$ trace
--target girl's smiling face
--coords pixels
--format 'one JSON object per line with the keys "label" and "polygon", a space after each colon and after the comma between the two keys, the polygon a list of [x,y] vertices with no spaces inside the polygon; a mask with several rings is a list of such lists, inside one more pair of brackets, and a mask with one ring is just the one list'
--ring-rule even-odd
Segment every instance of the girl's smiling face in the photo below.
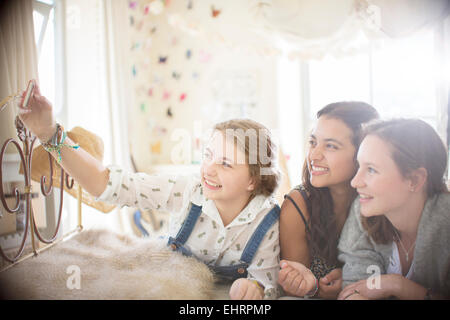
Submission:
{"label": "girl's smiling face", "polygon": [[331,187],[349,183],[356,171],[356,164],[355,157],[356,149],[352,141],[353,133],[342,120],[321,116],[318,120],[316,126],[310,136],[307,157],[307,163],[310,176],[310,181],[313,186],[317,188],[326,187]]}
{"label": "girl's smiling face", "polygon": [[211,139],[205,148],[204,155],[201,167],[201,180],[205,197],[212,200],[224,202],[242,201],[249,198],[255,186],[253,180],[250,175],[249,167],[245,160],[245,153],[237,147],[231,139],[225,139],[224,135],[219,131],[215,131]]}
{"label": "girl's smiling face", "polygon": [[403,176],[391,156],[392,152],[390,146],[385,141],[374,135],[368,135],[361,144],[358,153],[359,170],[351,182],[352,187],[356,188],[360,196],[361,214],[366,217],[382,215],[389,215],[389,213],[394,212],[403,207],[409,200],[409,196],[411,193],[411,181]]}

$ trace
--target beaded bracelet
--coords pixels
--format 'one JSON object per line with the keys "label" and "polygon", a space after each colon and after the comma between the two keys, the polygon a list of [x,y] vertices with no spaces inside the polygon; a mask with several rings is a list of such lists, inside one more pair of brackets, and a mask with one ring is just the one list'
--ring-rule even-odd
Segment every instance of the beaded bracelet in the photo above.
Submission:
{"label": "beaded bracelet", "polygon": [[261,285],[257,280],[252,279],[252,280],[249,281],[254,282],[252,283],[256,284],[256,286],[260,289],[264,291],[264,289]]}
{"label": "beaded bracelet", "polygon": [[78,149],[79,145],[78,144],[72,145],[65,144],[64,142],[67,136],[66,132],[65,132],[63,127],[59,124],[57,123],[56,127],[57,126],[55,134],[46,142],[42,144],[43,148],[48,152],[53,152],[53,151],[57,152],[58,156],[57,158],[57,162],[59,165],[62,159],[61,156],[61,148],[64,147],[68,147],[74,149]]}
{"label": "beaded bracelet", "polygon": [[319,289],[319,284],[317,278],[313,279],[315,280],[315,288],[313,288],[310,292],[306,293],[304,297],[306,298],[310,298],[314,297],[317,293]]}

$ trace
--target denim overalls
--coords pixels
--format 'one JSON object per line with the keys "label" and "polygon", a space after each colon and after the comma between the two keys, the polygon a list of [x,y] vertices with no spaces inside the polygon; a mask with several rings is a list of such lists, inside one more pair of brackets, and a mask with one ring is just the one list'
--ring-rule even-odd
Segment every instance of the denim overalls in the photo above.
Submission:
{"label": "denim overalls", "polygon": [[[240,278],[247,277],[247,269],[251,262],[263,238],[272,225],[279,219],[280,211],[280,207],[276,204],[265,216],[252,235],[246,245],[240,258],[240,262],[241,263],[229,266],[223,266],[207,265],[215,274],[219,280],[233,280]],[[185,244],[191,233],[202,211],[202,207],[191,203],[191,207],[188,215],[175,238],[169,236],[168,244],[172,249],[180,252],[186,256],[195,256]]]}

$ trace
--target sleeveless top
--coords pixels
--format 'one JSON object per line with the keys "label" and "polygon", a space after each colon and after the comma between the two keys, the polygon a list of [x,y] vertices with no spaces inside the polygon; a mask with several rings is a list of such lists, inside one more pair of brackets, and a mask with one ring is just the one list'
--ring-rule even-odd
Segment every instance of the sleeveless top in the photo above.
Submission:
{"label": "sleeveless top", "polygon": [[[312,252],[311,257],[310,269],[314,275],[318,280],[323,277],[337,267],[333,264],[329,264],[325,259],[315,252]],[[287,194],[283,197],[290,200],[300,215],[305,225],[306,231],[308,233],[310,233],[309,225],[301,210],[292,198]],[[299,185],[292,190],[297,190],[303,198],[307,206],[309,212],[311,212],[311,208],[310,203],[308,200],[308,196],[303,186]]]}

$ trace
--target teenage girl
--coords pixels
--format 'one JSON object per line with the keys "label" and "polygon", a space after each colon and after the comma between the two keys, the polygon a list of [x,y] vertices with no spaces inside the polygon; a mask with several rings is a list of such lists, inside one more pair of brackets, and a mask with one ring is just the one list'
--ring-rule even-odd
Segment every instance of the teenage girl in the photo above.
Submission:
{"label": "teenage girl", "polygon": [[450,299],[450,197],[444,178],[447,165],[447,151],[445,145],[432,127],[422,120],[412,119],[398,119],[375,124],[368,128],[368,134],[362,143],[358,153],[359,170],[351,183],[360,196],[354,203],[342,233],[339,245],[339,259],[344,262],[343,277],[345,287],[339,296],[340,299],[384,299],[393,297],[399,299]]}
{"label": "teenage girl", "polygon": [[351,187],[350,182],[357,170],[356,153],[362,138],[363,125],[372,120],[378,118],[378,112],[371,106],[362,102],[338,102],[327,105],[317,113],[317,122],[309,137],[309,146],[303,169],[302,185],[297,186],[286,196],[281,209],[280,224],[281,268],[279,275],[279,282],[287,295],[299,297],[310,296],[316,296],[326,299],[335,299],[341,289],[342,279],[342,272],[337,257],[337,245],[342,228],[347,217],[350,206],[356,195],[355,189]]}
{"label": "teenage girl", "polygon": [[[169,228],[168,245],[186,255],[198,258],[210,267],[219,277],[233,281],[229,294],[232,299],[251,299],[274,298],[278,297],[277,284],[279,265],[279,208],[272,195],[278,185],[279,177],[275,159],[276,151],[268,130],[259,123],[249,120],[234,120],[217,124],[214,128],[212,136],[206,147],[200,173],[194,176],[152,175],[128,172],[116,166],[105,166],[81,148],[75,149],[74,142],[65,136],[64,129],[56,123],[52,113],[52,105],[41,94],[37,85],[26,109],[20,111],[20,116],[25,125],[58,160],[60,164],[85,190],[98,199],[122,206],[131,206],[143,209],[163,209],[171,212],[171,222]],[[254,140],[265,142],[255,145]]]}

